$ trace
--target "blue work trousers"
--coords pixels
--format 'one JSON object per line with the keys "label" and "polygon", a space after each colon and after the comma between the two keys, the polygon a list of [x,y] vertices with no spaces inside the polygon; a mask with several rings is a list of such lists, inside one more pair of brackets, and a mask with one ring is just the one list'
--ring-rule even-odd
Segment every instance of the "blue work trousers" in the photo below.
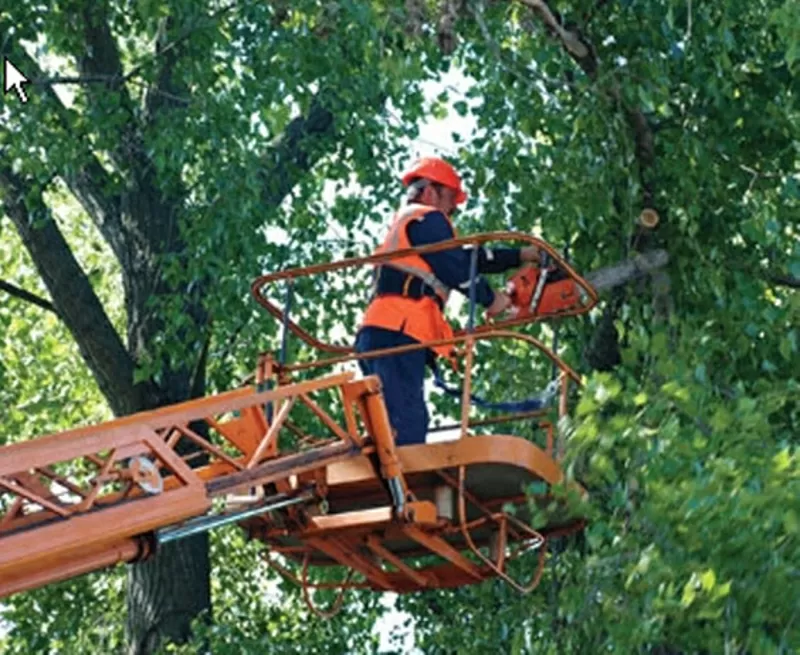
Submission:
{"label": "blue work trousers", "polygon": [[[365,375],[377,375],[381,381],[389,418],[396,435],[396,445],[424,444],[427,432],[429,417],[425,402],[423,385],[428,349],[421,349],[415,351],[359,361],[360,368]],[[355,350],[360,353],[419,342],[403,333],[376,327],[363,327],[356,337]]]}

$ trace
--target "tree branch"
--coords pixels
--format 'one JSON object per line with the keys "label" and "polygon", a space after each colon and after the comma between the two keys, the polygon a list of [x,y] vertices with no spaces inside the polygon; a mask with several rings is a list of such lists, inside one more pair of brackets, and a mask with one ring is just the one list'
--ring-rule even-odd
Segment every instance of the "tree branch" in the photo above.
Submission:
{"label": "tree branch", "polygon": [[[577,33],[566,29],[562,25],[560,21],[552,12],[546,2],[542,0],[519,0],[525,5],[532,9],[540,18],[544,23],[549,31],[561,41],[565,48],[573,58],[584,68],[584,62],[587,66],[589,58],[593,56],[592,51]],[[596,61],[593,67],[593,71],[596,70]]]}
{"label": "tree branch", "polygon": [[334,115],[325,105],[329,95],[321,92],[313,101],[307,115],[298,117],[291,121],[279,139],[264,156],[260,176],[263,182],[262,201],[269,208],[277,207],[291,190],[308,171],[322,154],[321,148],[315,148],[315,140],[326,137],[331,137],[335,134]]}
{"label": "tree branch", "polygon": [[32,258],[52,298],[55,310],[70,331],[104,395],[116,415],[128,414],[152,404],[151,399],[155,397],[155,389],[149,384],[133,384],[135,364],[107,316],[88,279],[80,267],[54,220],[40,193],[32,194],[25,183],[4,163],[0,163],[0,190],[4,207]]}
{"label": "tree branch", "polygon": [[[119,102],[125,115],[119,129],[121,133],[106,141],[110,142],[109,155],[125,179],[120,198],[119,212],[124,220],[125,230],[119,235],[122,245],[120,260],[123,270],[129,326],[129,344],[135,353],[147,340],[145,303],[158,286],[159,255],[182,249],[177,242],[177,219],[185,197],[179,177],[169,181],[171,188],[167,194],[163,190],[163,179],[158,176],[147,149],[141,132],[141,120],[125,85],[128,76],[124,75],[118,48],[108,20],[108,1],[83,0],[80,8],[82,32],[86,53],[76,54],[81,74],[87,76],[107,76],[110,80],[105,89],[100,85],[87,85],[90,102],[101,108],[108,106],[107,95],[111,92],[119,95]],[[95,120],[106,120],[107,114],[103,113]]]}
{"label": "tree branch", "polygon": [[[642,209],[655,209],[655,190],[654,169],[656,160],[653,130],[647,118],[640,108],[631,106],[625,101],[618,82],[612,78],[610,86],[604,92],[622,111],[633,136],[635,158],[637,163],[642,193]],[[545,0],[519,0],[525,5],[532,9],[545,25],[550,33],[556,37],[570,56],[586,74],[590,79],[597,80],[598,62],[594,48],[575,25],[568,28],[549,8]],[[656,320],[663,320],[671,313],[672,301],[669,291],[670,283],[668,275],[663,271],[655,271],[652,276],[653,301],[655,309]],[[643,252],[654,246],[654,230],[637,224],[631,242],[633,251]]]}
{"label": "tree branch", "polygon": [[656,250],[640,254],[634,258],[589,273],[585,278],[597,292],[612,291],[611,298],[604,308],[603,314],[596,326],[584,354],[587,363],[594,369],[600,371],[610,371],[622,362],[619,340],[619,333],[614,323],[617,312],[625,296],[624,285],[646,275],[651,275],[654,285],[660,276],[666,277],[663,267],[668,263],[668,253],[664,250]]}
{"label": "tree branch", "polygon": [[773,274],[769,275],[767,279],[772,283],[779,286],[783,286],[791,288],[800,288],[800,279],[792,276],[786,275],[777,275]]}
{"label": "tree branch", "polygon": [[623,285],[629,282],[650,274],[666,266],[669,260],[668,252],[660,249],[640,254],[632,259],[593,271],[584,277],[598,292],[604,292]]}
{"label": "tree branch", "polygon": [[[151,190],[144,180],[150,167],[150,161],[138,130],[135,107],[125,85],[126,78],[124,74],[118,48],[108,22],[108,1],[84,0],[80,9],[82,34],[85,44],[84,52],[75,55],[81,75],[93,78],[104,77],[110,81],[104,85],[86,85],[87,93],[92,104],[97,107],[108,106],[108,95],[110,91],[119,95],[120,106],[126,115],[110,154],[118,169],[126,174],[130,186]],[[140,216],[131,215],[141,230],[148,224]]]}
{"label": "tree branch", "polygon": [[43,298],[7,282],[0,280],[0,290],[4,291],[10,295],[35,305],[41,308],[52,312],[58,315],[57,311],[51,302]]}
{"label": "tree branch", "polygon": [[[63,104],[51,87],[45,89],[44,98],[52,110],[53,115],[57,116],[62,129],[76,147],[76,155],[71,166],[64,170],[57,172],[86,211],[111,247],[119,261],[124,262],[127,255],[124,230],[121,212],[121,199],[118,193],[113,191],[114,182],[109,174],[88,147],[88,141],[83,134],[75,133],[73,112]],[[45,77],[37,62],[20,47],[14,47],[12,54],[15,62],[19,61],[21,68],[27,72],[35,79],[41,79]]]}
{"label": "tree branch", "polygon": [[[148,88],[146,102],[146,115],[151,119],[163,106],[177,103],[186,105],[189,101],[185,97],[189,88],[184,84],[179,85],[173,74],[175,66],[180,58],[179,47],[187,41],[196,31],[216,25],[219,19],[237,6],[236,1],[220,7],[209,15],[202,15],[202,4],[193,9],[199,17],[195,20],[190,19],[184,27],[174,36],[174,16],[167,16],[160,22],[156,39],[156,47],[152,58],[160,61],[157,83]],[[144,66],[140,63],[125,76],[128,80]]]}
{"label": "tree branch", "polygon": [[[84,76],[60,76],[36,78],[31,79],[31,85],[38,86],[73,85],[100,84],[106,84],[117,79],[116,77],[111,77],[102,75]],[[185,107],[189,105],[191,101],[189,97],[183,97],[155,87],[148,87],[148,93],[159,95],[170,100],[174,103]],[[146,87],[146,83],[128,74],[125,79],[134,85]]]}
{"label": "tree branch", "polygon": [[[277,207],[294,187],[308,172],[320,158],[331,151],[341,130],[336,124],[334,108],[343,113],[340,109],[344,102],[334,89],[322,89],[315,96],[306,115],[299,116],[291,121],[280,136],[264,155],[259,175],[263,184],[262,193],[262,201],[267,208]],[[386,94],[377,86],[368,96],[359,98],[359,107],[367,106],[377,111],[385,104]]]}
{"label": "tree branch", "polygon": [[72,85],[70,84],[80,85],[97,83],[108,84],[119,80],[118,76],[99,74],[97,75],[88,75],[66,76],[57,75],[48,77],[43,75],[34,77],[31,79],[30,83],[35,86]]}
{"label": "tree branch", "polygon": [[[124,76],[121,70],[117,73],[109,74],[92,74],[73,76],[34,77],[31,81],[32,85],[49,86],[67,84],[83,85],[96,83],[115,86],[125,82],[130,82],[141,85],[146,85],[143,81],[136,81],[145,66],[150,63],[150,57],[134,66]],[[235,2],[218,9],[209,15],[208,20],[191,25],[179,34],[171,41],[166,41],[166,32],[159,28],[156,49],[151,59],[157,59],[170,55],[170,61],[166,68],[172,68],[177,59],[171,51],[189,38],[198,30],[214,24],[216,19],[225,14],[237,6]],[[168,91],[160,84],[148,88],[148,94],[158,95],[180,104],[189,105],[190,99]],[[162,78],[169,78],[169,73],[165,76],[162,69]],[[162,26],[167,24],[164,20]]]}
{"label": "tree branch", "polygon": [[[107,20],[108,6],[106,2],[85,1],[80,9],[81,17],[82,34],[86,45],[85,51],[76,57],[79,69],[82,75],[98,78],[105,78],[109,80],[108,87],[121,93],[125,102],[130,106],[130,99],[125,92],[123,85],[124,81],[122,65],[118,49]],[[104,91],[98,91],[93,93],[95,100],[99,100],[98,95]]]}
{"label": "tree branch", "polygon": [[[642,208],[655,208],[655,193],[652,172],[655,162],[655,154],[653,130],[644,114],[639,108],[629,106],[625,102],[618,84],[614,80],[606,93],[622,109],[627,122],[632,131],[642,190]],[[590,79],[596,79],[599,65],[594,48],[577,27],[573,25],[568,29],[558,16],[554,14],[544,0],[520,0],[521,3],[529,7],[541,20],[552,35],[559,40],[566,51]],[[649,246],[651,232],[639,230],[636,237],[640,252]]]}
{"label": "tree branch", "polygon": [[179,59],[178,44],[185,40],[192,31],[187,30],[182,36],[170,41],[169,36],[174,26],[174,19],[170,16],[161,19],[156,37],[155,54],[159,61],[158,77],[155,84],[148,88],[145,101],[147,121],[152,121],[154,117],[161,110],[177,104],[170,98],[177,98],[188,89],[184,85],[179,89],[173,75],[174,67]]}

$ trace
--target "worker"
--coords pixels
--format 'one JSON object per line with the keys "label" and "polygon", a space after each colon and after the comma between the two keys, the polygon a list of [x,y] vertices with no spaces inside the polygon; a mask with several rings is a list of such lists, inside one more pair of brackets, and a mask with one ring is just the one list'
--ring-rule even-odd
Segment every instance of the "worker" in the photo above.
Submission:
{"label": "worker", "polygon": [[[376,267],[373,296],[366,310],[356,338],[355,350],[359,353],[451,338],[454,332],[442,314],[451,289],[468,295],[470,286],[471,250],[460,247],[427,254],[414,254],[391,260]],[[458,206],[467,199],[460,177],[452,165],[439,157],[426,157],[416,161],[401,179],[407,188],[406,203],[395,215],[379,253],[446,241],[457,237],[450,218]],[[394,429],[398,446],[425,443],[429,419],[423,391],[425,367],[437,355],[452,358],[452,344],[431,349],[421,349],[359,361],[364,375],[376,375],[380,378],[390,421]],[[534,245],[521,248],[478,249],[477,273],[499,273],[539,259],[539,251]],[[475,297],[491,317],[499,315],[512,305],[506,292],[492,289],[484,277],[476,276]]]}

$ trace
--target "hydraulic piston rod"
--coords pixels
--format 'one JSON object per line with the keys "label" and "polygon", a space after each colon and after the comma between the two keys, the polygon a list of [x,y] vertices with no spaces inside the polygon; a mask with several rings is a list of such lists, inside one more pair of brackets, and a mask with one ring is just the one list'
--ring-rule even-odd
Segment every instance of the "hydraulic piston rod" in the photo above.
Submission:
{"label": "hydraulic piston rod", "polygon": [[239,511],[223,513],[218,515],[204,516],[189,520],[178,526],[157,531],[155,535],[157,544],[161,545],[196,534],[204,532],[249,518],[287,507],[307,502],[315,497],[314,491],[309,489],[297,495],[278,494],[269,498],[255,506]]}

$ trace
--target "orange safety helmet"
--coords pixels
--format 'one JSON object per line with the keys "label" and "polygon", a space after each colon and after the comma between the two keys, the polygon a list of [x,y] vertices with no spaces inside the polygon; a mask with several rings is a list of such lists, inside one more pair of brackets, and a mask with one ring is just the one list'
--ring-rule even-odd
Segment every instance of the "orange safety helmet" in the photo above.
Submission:
{"label": "orange safety helmet", "polygon": [[466,201],[467,195],[462,186],[461,179],[455,169],[449,163],[442,159],[437,157],[423,157],[415,162],[412,166],[402,177],[403,184],[407,186],[414,179],[421,178],[441,184],[457,191],[456,202],[458,205]]}

